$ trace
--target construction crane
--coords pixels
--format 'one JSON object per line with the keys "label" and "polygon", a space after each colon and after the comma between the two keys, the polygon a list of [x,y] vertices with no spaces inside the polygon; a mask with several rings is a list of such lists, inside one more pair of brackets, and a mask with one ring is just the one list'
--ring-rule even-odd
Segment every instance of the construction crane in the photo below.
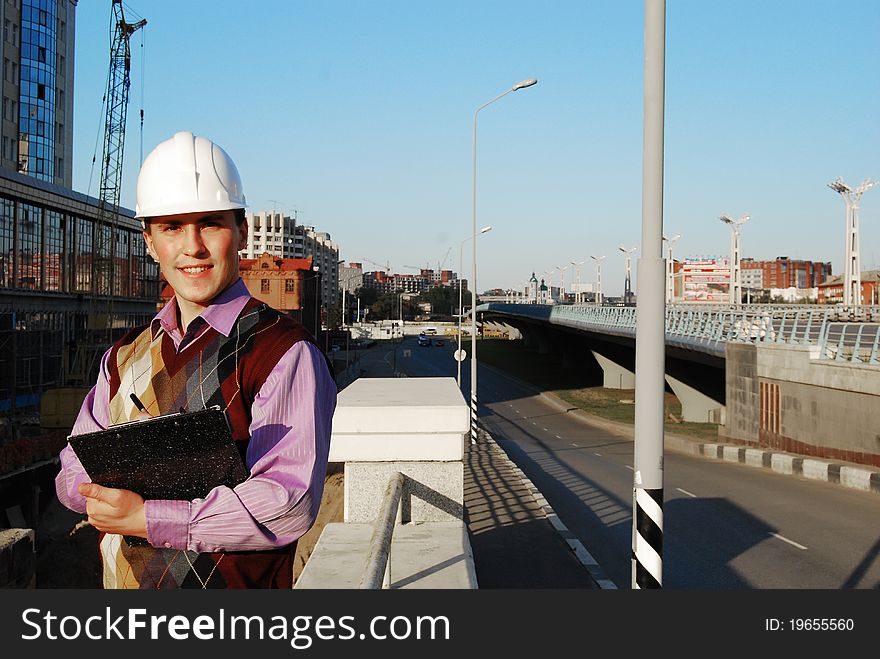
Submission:
{"label": "construction crane", "polygon": [[89,299],[86,337],[77,341],[77,350],[66,378],[69,385],[86,385],[94,380],[100,356],[112,340],[112,302],[119,281],[115,267],[117,243],[117,232],[127,111],[129,96],[131,59],[129,42],[130,36],[147,24],[145,18],[129,24],[125,19],[122,0],[112,0],[110,59],[107,89],[105,96],[106,108],[97,219],[94,229],[92,245],[91,294]]}
{"label": "construction crane", "polygon": [[383,269],[386,275],[391,275],[391,267],[388,261],[385,266],[381,265],[381,264],[366,258],[360,259],[365,262],[370,263]]}
{"label": "construction crane", "polygon": [[438,265],[437,272],[440,273],[447,260],[449,255],[452,248],[451,244],[449,248],[448,248],[446,253],[442,260],[443,261],[438,262]]}

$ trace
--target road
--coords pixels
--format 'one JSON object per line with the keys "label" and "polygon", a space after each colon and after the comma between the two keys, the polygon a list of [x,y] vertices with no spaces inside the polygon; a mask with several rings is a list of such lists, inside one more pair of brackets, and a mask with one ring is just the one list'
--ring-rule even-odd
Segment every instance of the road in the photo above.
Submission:
{"label": "road", "polygon": [[[665,588],[708,589],[880,588],[880,495],[737,464],[703,458],[667,450],[664,465],[664,519],[663,584]],[[551,506],[620,588],[629,588],[631,577],[631,539],[633,443],[630,439],[560,411],[535,392],[494,369],[479,364],[480,418],[484,426],[546,497]],[[455,376],[454,341],[447,340],[444,347],[418,347],[413,336],[397,346],[396,356],[389,346],[378,346],[364,353],[363,359],[372,361],[374,370],[384,364],[391,375],[393,365],[406,376]],[[461,365],[465,395],[469,397],[470,361]]]}

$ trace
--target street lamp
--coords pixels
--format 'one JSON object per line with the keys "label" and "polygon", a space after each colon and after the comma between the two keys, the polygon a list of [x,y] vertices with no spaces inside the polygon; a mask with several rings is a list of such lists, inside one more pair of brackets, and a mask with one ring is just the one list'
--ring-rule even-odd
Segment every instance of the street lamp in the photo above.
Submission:
{"label": "street lamp", "polygon": [[591,258],[596,261],[597,265],[597,273],[596,277],[597,281],[595,296],[595,303],[598,305],[602,305],[603,300],[602,298],[601,275],[601,262],[605,257],[604,255],[599,257],[591,255]]}
{"label": "street lamp", "polygon": [[566,295],[565,291],[564,278],[564,274],[565,270],[570,266],[566,265],[561,267],[556,265],[556,269],[560,271],[560,301],[564,304]]}
{"label": "street lamp", "polygon": [[668,255],[666,267],[666,293],[665,300],[667,304],[671,303],[674,298],[674,270],[673,249],[673,245],[681,236],[681,234],[676,234],[670,238],[671,237],[662,236],[662,240],[667,242],[668,246]]}
{"label": "street lamp", "polygon": [[843,283],[843,305],[861,305],[861,281],[858,218],[859,202],[863,193],[879,183],[866,179],[853,191],[839,176],[835,181],[827,186],[841,194],[846,206],[845,261]]}
{"label": "street lamp", "polygon": [[741,305],[742,290],[740,272],[740,257],[739,240],[740,226],[750,219],[750,215],[744,215],[737,220],[733,220],[726,214],[719,217],[721,221],[729,225],[731,232],[730,279],[731,277],[730,290],[730,303],[736,305]]}
{"label": "street lamp", "polygon": [[[468,236],[460,242],[459,278],[458,276],[459,300],[458,329],[458,351],[456,359],[457,361],[457,382],[460,390],[461,388],[461,363],[463,355],[461,353],[461,341],[463,306],[462,286],[463,250],[463,244],[474,237]],[[492,230],[492,225],[481,228],[479,234],[484,234]]]}
{"label": "street lamp", "polygon": [[584,261],[575,262],[573,261],[569,263],[576,268],[576,281],[577,285],[575,293],[575,304],[582,302],[582,293],[580,289],[581,287],[580,270],[580,266],[584,264]]}
{"label": "street lamp", "polygon": [[473,118],[472,149],[473,158],[472,167],[472,235],[474,239],[472,243],[472,289],[471,294],[472,302],[471,345],[471,414],[470,433],[472,442],[476,442],[477,396],[476,311],[477,279],[477,211],[477,172],[476,168],[477,158],[477,118],[479,111],[511,92],[532,86],[538,82],[534,77],[522,81],[477,108],[474,112]]}
{"label": "street lamp", "polygon": [[619,250],[625,254],[626,269],[625,274],[625,279],[624,300],[625,304],[630,304],[632,294],[631,287],[631,254],[639,248],[637,247],[627,249],[620,245]]}

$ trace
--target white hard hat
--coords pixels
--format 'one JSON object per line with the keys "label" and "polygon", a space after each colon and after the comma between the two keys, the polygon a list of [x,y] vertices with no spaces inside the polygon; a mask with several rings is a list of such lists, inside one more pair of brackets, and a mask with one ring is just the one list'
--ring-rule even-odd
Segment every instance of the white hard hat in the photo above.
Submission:
{"label": "white hard hat", "polygon": [[178,132],[171,138],[159,144],[147,157],[141,167],[137,183],[137,197],[135,218],[144,218],[196,212],[245,209],[246,202],[239,173],[233,161],[223,149],[205,137],[194,136],[191,132]]}

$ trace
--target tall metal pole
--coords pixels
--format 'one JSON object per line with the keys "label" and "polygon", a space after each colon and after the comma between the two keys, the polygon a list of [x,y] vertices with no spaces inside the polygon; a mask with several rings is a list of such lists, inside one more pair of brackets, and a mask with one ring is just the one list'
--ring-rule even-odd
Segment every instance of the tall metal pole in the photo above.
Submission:
{"label": "tall metal pole", "polygon": [[595,257],[597,256],[591,256],[591,258],[595,260],[597,264],[597,272],[596,279],[597,277],[596,291],[594,295],[594,300],[597,305],[602,305],[603,299],[602,293],[601,278],[601,262],[606,256]]}
{"label": "tall metal pole", "polygon": [[470,433],[471,441],[475,443],[477,436],[477,364],[476,341],[477,324],[476,318],[477,272],[477,171],[476,167],[477,159],[477,116],[479,111],[511,92],[537,84],[537,80],[532,78],[522,81],[476,109],[473,116],[472,147],[472,236],[473,240],[472,249],[472,264],[471,299],[472,303],[471,336],[471,400]]}
{"label": "tall metal pole", "polygon": [[844,200],[846,206],[845,249],[843,287],[843,305],[861,305],[861,280],[858,218],[859,202],[863,193],[879,183],[866,178],[856,190],[852,190],[839,176],[835,181],[827,186],[840,193]]}
{"label": "tall metal pole", "polygon": [[670,238],[662,235],[662,240],[667,242],[668,248],[668,255],[666,263],[666,296],[665,298],[666,304],[670,304],[674,298],[674,270],[673,247],[674,243],[681,237],[681,234],[677,234]]}
{"label": "tall metal pole", "polygon": [[[459,278],[459,307],[458,330],[458,345],[459,357],[461,357],[461,342],[462,320],[462,306],[463,302],[462,293],[462,279],[461,274],[463,266],[463,246],[465,242],[473,239],[473,236],[468,236],[460,242]],[[460,390],[461,388],[461,359],[457,358],[457,383]],[[482,228],[479,233],[483,234],[493,230],[491,225]]]}
{"label": "tall metal pole", "polygon": [[636,375],[632,548],[632,585],[634,589],[662,587],[663,471],[665,342],[664,261],[662,254],[665,54],[665,0],[645,0],[644,105],[643,183],[642,188],[642,248],[638,266],[638,300],[636,310]]}
{"label": "tall metal pole", "polygon": [[722,215],[719,219],[729,225],[731,232],[730,263],[730,277],[729,300],[730,304],[735,305],[740,305],[742,300],[742,290],[740,268],[740,249],[739,244],[740,226],[750,219],[750,215],[744,215],[737,220],[733,220],[727,215]]}
{"label": "tall metal pole", "polygon": [[457,377],[457,383],[460,390],[461,388],[461,363],[462,359],[461,350],[462,343],[461,339],[462,327],[463,305],[462,282],[463,252],[463,246],[467,239],[460,242],[459,279],[459,307],[458,330],[458,338]]}
{"label": "tall metal pole", "polygon": [[639,248],[637,247],[627,249],[620,245],[619,250],[625,254],[625,264],[626,268],[625,273],[625,279],[624,300],[628,305],[631,301],[632,296],[631,277],[631,254]]}

